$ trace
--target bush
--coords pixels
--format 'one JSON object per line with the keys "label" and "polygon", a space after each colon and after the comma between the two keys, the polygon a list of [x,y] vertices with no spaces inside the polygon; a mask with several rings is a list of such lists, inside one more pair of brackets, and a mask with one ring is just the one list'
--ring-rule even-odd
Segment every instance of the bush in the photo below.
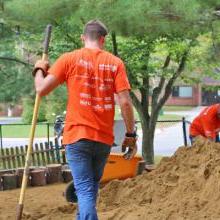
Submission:
{"label": "bush", "polygon": [[[31,123],[32,121],[34,105],[34,99],[30,98],[24,98],[23,101],[23,106],[22,119],[24,123]],[[46,114],[45,105],[45,101],[41,101],[38,115],[38,120],[36,121],[41,122],[46,121]]]}
{"label": "bush", "polygon": [[66,94],[66,88],[63,86],[61,86],[54,91],[47,97],[46,98],[46,103],[45,107],[46,111],[46,118],[48,122],[52,123],[55,121],[56,115],[63,115],[64,110],[65,112],[66,106],[67,97]]}

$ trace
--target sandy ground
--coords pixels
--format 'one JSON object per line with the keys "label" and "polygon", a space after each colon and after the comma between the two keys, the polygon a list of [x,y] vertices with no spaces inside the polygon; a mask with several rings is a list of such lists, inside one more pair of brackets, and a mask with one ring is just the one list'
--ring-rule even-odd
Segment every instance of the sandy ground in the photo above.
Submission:
{"label": "sandy ground", "polygon": [[[145,172],[135,178],[122,181],[115,180],[107,184],[100,192],[98,207],[98,212],[100,220],[201,220],[205,219],[214,220],[220,220],[220,144],[215,144],[201,138],[197,142],[193,147],[180,147],[172,157],[165,157],[154,171],[150,173]],[[43,187],[33,188],[29,188],[26,193],[24,213],[24,220],[30,219],[31,220],[37,219],[46,220],[67,220],[74,219],[74,215],[77,207],[75,204],[67,204],[62,196],[62,194],[65,188],[65,184],[59,184]],[[20,190],[6,191],[0,193],[0,220],[6,220],[14,219],[17,201]]]}

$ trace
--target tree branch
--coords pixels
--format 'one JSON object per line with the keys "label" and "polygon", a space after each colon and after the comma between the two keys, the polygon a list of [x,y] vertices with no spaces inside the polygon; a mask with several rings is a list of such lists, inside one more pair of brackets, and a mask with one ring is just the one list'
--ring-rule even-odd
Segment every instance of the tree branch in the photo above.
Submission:
{"label": "tree branch", "polygon": [[[135,107],[138,112],[138,113],[141,117],[140,116],[140,120],[144,120],[146,116],[145,114],[144,116],[143,108],[140,101],[136,95],[133,91],[130,91],[130,96]],[[149,118],[149,115],[148,116]]]}
{"label": "tree branch", "polygon": [[141,103],[144,113],[147,113],[145,114],[149,115],[149,95],[150,97],[149,89],[150,85],[149,84],[149,76],[148,76],[144,78],[143,79],[143,84],[141,89],[140,87],[141,99]]}
{"label": "tree branch", "polygon": [[160,112],[159,111],[161,108],[165,103],[169,97],[172,91],[172,88],[175,81],[180,75],[182,72],[184,70],[187,59],[188,53],[189,55],[189,50],[187,50],[183,55],[179,64],[177,71],[175,73],[170,79],[167,84],[165,88],[165,91],[163,97],[162,96],[157,106],[156,111],[156,112]]}
{"label": "tree branch", "polygon": [[15,62],[28,66],[32,66],[33,64],[25,62],[26,61],[22,61],[16,58],[6,57],[0,57],[1,60],[5,60]]}
{"label": "tree branch", "polygon": [[[157,106],[159,96],[164,86],[165,82],[165,80],[166,80],[164,76],[161,76],[160,81],[158,85],[158,86],[153,89],[152,98],[152,111],[154,111],[156,104]],[[166,70],[170,63],[171,58],[170,53],[166,58],[164,64],[162,68],[163,71]]]}

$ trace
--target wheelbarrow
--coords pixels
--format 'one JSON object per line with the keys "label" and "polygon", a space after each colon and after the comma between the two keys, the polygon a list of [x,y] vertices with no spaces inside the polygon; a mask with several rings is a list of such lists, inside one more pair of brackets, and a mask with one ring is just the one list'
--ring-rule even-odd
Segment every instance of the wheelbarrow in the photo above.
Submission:
{"label": "wheelbarrow", "polygon": [[[134,177],[137,175],[141,174],[145,168],[145,162],[141,156],[136,156],[130,160],[126,160],[123,158],[123,154],[119,153],[111,153],[107,161],[101,181],[101,184],[104,184],[114,179],[118,179],[121,180]],[[67,202],[76,203],[77,201],[77,197],[76,195],[74,185],[72,180],[71,182],[69,182],[66,188],[64,193],[64,197],[65,197]]]}

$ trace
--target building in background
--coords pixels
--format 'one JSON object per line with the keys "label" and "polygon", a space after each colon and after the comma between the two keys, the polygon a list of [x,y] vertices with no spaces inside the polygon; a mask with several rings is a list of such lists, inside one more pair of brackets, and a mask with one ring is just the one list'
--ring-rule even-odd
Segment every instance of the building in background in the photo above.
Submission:
{"label": "building in background", "polygon": [[220,103],[220,80],[215,80],[207,77],[206,76],[201,83],[194,85],[188,85],[180,84],[173,87],[172,93],[168,100],[167,99],[166,105],[184,106],[188,105],[189,106],[199,106],[204,105],[202,106],[211,105],[216,103]]}

